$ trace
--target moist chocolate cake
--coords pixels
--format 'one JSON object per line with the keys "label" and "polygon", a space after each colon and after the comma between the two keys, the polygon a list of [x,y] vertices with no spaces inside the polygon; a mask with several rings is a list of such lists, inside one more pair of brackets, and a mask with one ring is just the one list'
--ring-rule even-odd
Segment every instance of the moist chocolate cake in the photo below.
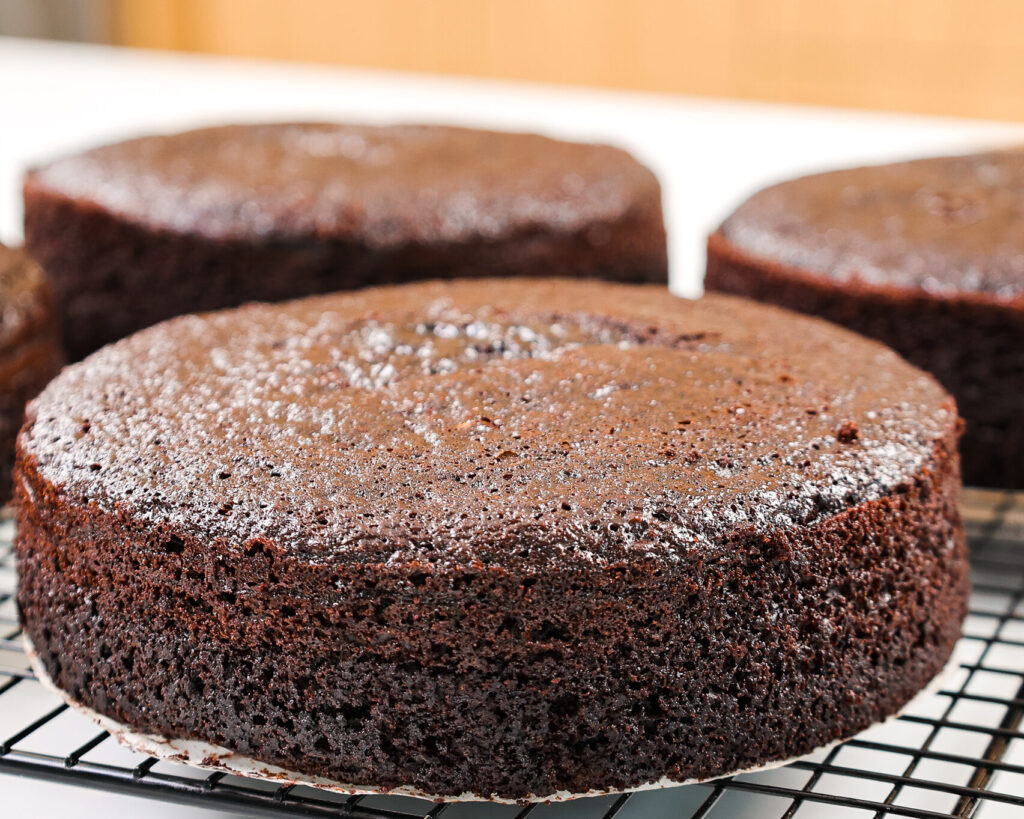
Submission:
{"label": "moist chocolate cake", "polygon": [[11,496],[11,473],[14,460],[15,439],[21,426],[27,401],[36,395],[60,369],[60,350],[51,300],[40,270],[23,252],[0,244],[0,505],[4,505]]}
{"label": "moist chocolate cake", "polygon": [[706,777],[793,756],[855,733],[899,709],[943,667],[959,634],[968,590],[966,552],[959,514],[958,420],[953,400],[930,378],[881,345],[818,320],[720,295],[686,302],[658,287],[570,281],[498,279],[421,283],[173,319],[114,344],[65,370],[33,404],[18,443],[20,616],[46,672],[71,699],[140,731],[203,740],[291,770],[360,786],[413,787],[426,794],[520,800]]}
{"label": "moist chocolate cake", "polygon": [[830,172],[791,181],[761,191],[741,206],[708,241],[707,289],[742,295],[824,317],[889,344],[915,364],[933,373],[954,395],[967,425],[962,444],[964,479],[971,484],[1024,489],[1024,187],[1024,149]]}
{"label": "moist chocolate cake", "polygon": [[30,171],[24,185],[26,245],[52,280],[70,356],[76,359],[110,341],[177,314],[234,306],[250,300],[277,301],[311,294],[433,277],[497,275],[561,275],[663,283],[667,281],[666,243],[659,185],[653,174],[625,152],[609,146],[567,143],[539,136],[431,126],[378,127],[319,123],[229,126],[137,139],[88,151]]}

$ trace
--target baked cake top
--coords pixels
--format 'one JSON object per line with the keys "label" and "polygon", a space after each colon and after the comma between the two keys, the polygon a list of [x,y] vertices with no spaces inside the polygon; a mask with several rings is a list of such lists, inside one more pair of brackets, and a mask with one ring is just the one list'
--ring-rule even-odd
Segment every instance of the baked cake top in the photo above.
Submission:
{"label": "baked cake top", "polygon": [[228,543],[261,542],[313,561],[525,562],[539,568],[648,557],[663,559],[728,545],[730,535],[799,527],[886,492],[918,475],[943,440],[949,448],[957,421],[952,399],[930,378],[881,345],[814,319],[720,295],[689,301],[670,296],[663,288],[561,280],[504,279],[415,284],[176,318],[104,348],[61,374],[29,408],[30,421],[18,443],[26,491],[50,484],[59,502],[81,504]]}
{"label": "baked cake top", "polygon": [[4,350],[17,343],[51,318],[49,297],[40,268],[22,251],[0,244],[0,350]]}
{"label": "baked cake top", "polygon": [[859,279],[870,284],[906,287],[937,293],[976,292],[1009,299],[1024,294],[1024,149],[953,156],[823,173],[778,184],[754,195],[726,220],[721,230],[728,241],[747,253],[842,281]]}
{"label": "baked cake top", "polygon": [[539,136],[426,125],[377,126],[312,123],[225,126],[136,139],[87,151],[32,170],[25,185],[89,202],[120,217],[153,228],[217,238],[355,238],[372,246],[390,246],[407,242],[440,243],[504,237],[537,230],[569,232],[621,218],[638,202],[661,196],[655,176],[624,151],[608,146],[570,143]]}

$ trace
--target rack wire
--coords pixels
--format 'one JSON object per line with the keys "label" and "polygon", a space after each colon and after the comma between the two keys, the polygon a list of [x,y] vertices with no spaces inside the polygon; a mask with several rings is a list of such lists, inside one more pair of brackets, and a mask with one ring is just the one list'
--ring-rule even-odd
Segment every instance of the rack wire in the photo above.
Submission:
{"label": "rack wire", "polygon": [[446,819],[633,819],[650,816],[703,817],[875,817],[998,819],[1024,815],[1024,517],[1024,495],[968,489],[963,510],[971,547],[974,590],[963,636],[954,654],[955,672],[941,691],[885,724],[874,727],[843,744],[783,768],[677,788],[579,800],[572,803],[521,807],[474,804],[437,804],[401,796],[342,796],[302,786],[286,786],[204,771],[150,758],[122,748],[89,720],[69,709],[37,682],[22,651],[13,595],[15,585],[10,520],[0,527],[0,772],[255,816],[350,817],[365,819],[400,819],[442,816]]}

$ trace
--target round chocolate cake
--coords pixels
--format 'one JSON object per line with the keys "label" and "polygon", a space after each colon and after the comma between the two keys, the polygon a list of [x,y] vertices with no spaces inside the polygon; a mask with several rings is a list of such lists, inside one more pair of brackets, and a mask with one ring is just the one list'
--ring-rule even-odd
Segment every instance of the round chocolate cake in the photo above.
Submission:
{"label": "round chocolate cake", "polygon": [[26,245],[50,277],[60,308],[67,348],[76,359],[108,342],[176,314],[234,306],[250,300],[276,301],[317,293],[433,277],[534,274],[592,277],[641,282],[667,282],[666,244],[659,184],[652,173],[623,151],[609,146],[567,143],[539,136],[431,126],[376,127],[319,123],[229,126],[137,139],[88,151],[30,171],[24,185]]}
{"label": "round chocolate cake", "polygon": [[967,425],[962,443],[964,480],[971,484],[1024,489],[1024,199],[1024,149],[837,171],[790,181],[759,192],[740,207],[709,240],[706,288],[742,295],[824,317],[887,343],[915,364],[933,373],[954,395]]}
{"label": "round chocolate cake", "polygon": [[859,731],[899,709],[943,667],[959,634],[968,590],[966,550],[959,514],[958,420],[953,400],[930,378],[881,345],[817,320],[721,295],[686,302],[654,286],[500,279],[416,284],[177,318],[113,344],[64,371],[32,405],[17,451],[19,603],[25,629],[47,674],[71,699],[140,731],[211,742],[267,763],[347,784],[462,798],[538,799],[708,777],[797,755]]}
{"label": "round chocolate cake", "polygon": [[22,424],[26,402],[36,395],[59,370],[61,362],[59,342],[51,300],[41,272],[23,252],[0,244],[0,505],[6,503],[11,494],[11,474],[14,461],[15,439]]}

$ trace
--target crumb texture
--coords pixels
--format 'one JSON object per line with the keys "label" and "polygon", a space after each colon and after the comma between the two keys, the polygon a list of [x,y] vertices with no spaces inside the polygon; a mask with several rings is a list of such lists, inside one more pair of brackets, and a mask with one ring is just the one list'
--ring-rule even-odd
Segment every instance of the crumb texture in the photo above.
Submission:
{"label": "crumb texture", "polygon": [[505,280],[428,283],[176,319],[106,348],[63,373],[35,403],[19,444],[19,604],[27,631],[54,681],[83,704],[142,730],[211,741],[268,762],[337,780],[452,794],[468,791],[510,798],[708,776],[802,753],[891,714],[941,669],[958,634],[966,600],[966,554],[958,512],[957,418],[953,403],[934,381],[881,346],[819,321],[721,296],[684,302],[655,287]]}

